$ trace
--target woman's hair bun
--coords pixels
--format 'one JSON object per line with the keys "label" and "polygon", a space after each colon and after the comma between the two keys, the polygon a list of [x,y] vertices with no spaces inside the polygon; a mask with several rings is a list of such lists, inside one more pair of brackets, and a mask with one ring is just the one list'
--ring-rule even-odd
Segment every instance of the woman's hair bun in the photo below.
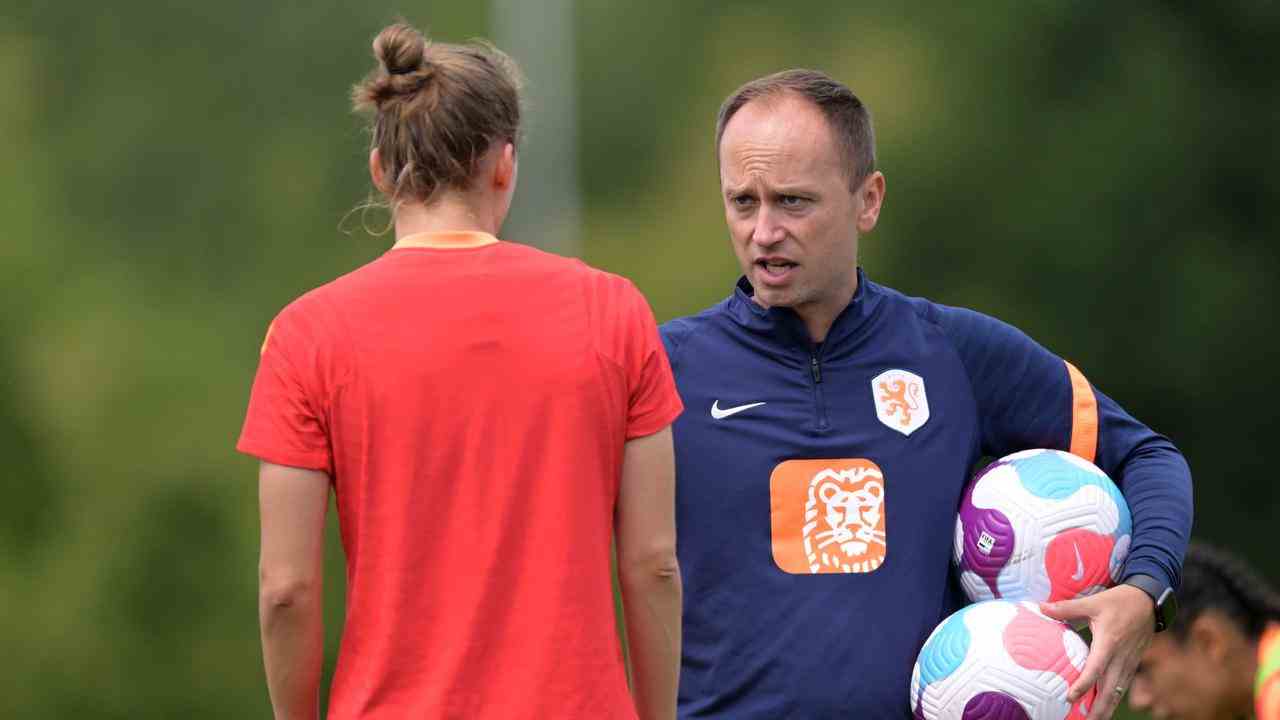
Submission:
{"label": "woman's hair bun", "polygon": [[422,67],[427,42],[425,37],[416,29],[404,23],[397,23],[383,29],[373,41],[373,53],[388,74],[397,75],[412,73]]}
{"label": "woman's hair bun", "polygon": [[520,73],[514,62],[500,50],[480,40],[462,44],[429,43],[421,32],[401,21],[382,30],[372,44],[377,66],[351,90],[356,111],[374,111],[371,124],[372,148],[378,150],[387,187],[381,189],[393,203],[410,200],[426,204],[440,188],[467,189],[483,155],[496,143],[516,143],[520,130]]}

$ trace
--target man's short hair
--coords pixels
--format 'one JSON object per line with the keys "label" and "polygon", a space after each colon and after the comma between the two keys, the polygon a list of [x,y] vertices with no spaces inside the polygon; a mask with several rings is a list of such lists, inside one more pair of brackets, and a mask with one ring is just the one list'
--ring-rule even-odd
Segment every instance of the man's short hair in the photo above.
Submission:
{"label": "man's short hair", "polygon": [[770,98],[791,93],[811,102],[821,110],[844,152],[852,189],[875,170],[875,144],[870,112],[848,87],[822,72],[808,69],[789,69],[756,79],[743,85],[725,100],[718,113],[716,132],[717,157],[726,125],[740,109],[753,100]]}

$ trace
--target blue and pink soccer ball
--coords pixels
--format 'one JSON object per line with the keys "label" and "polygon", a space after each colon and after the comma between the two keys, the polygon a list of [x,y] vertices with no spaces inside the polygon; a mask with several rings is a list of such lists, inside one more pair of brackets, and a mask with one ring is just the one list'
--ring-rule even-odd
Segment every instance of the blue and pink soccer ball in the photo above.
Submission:
{"label": "blue and pink soccer ball", "polygon": [[1080,675],[1089,649],[1068,625],[1040,614],[1037,603],[1086,597],[1116,583],[1131,544],[1132,521],[1125,500],[1112,481],[1094,465],[1072,454],[1054,450],[1030,450],[1006,456],[980,472],[965,489],[955,528],[954,558],[964,591],[974,603],[952,615],[934,630],[919,655],[912,677],[911,704],[915,720],[1049,720],[1084,719],[1093,700],[1092,692],[1073,706],[1066,701],[1067,690]]}
{"label": "blue and pink soccer ball", "polygon": [[955,528],[954,557],[966,595],[973,601],[1001,598],[1020,600],[1056,601],[1088,596],[1115,584],[1130,548],[1132,523],[1127,505],[1116,485],[1096,466],[1072,454],[1055,450],[1028,450],[1004,457],[979,473],[965,490]]}
{"label": "blue and pink soccer ball", "polygon": [[1084,720],[1095,698],[1092,690],[1074,704],[1067,703],[1067,691],[1082,672],[1089,651],[1083,640],[1065,624],[1040,614],[1036,603],[993,600],[973,604],[954,613],[935,629],[924,645],[911,677],[911,706],[915,720]]}

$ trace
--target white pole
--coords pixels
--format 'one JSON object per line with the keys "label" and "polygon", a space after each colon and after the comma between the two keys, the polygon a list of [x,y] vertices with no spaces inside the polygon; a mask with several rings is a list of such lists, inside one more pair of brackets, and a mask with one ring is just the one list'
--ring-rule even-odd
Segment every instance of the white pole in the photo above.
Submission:
{"label": "white pole", "polygon": [[519,178],[512,211],[503,229],[503,237],[564,255],[581,256],[581,202],[578,180],[575,38],[572,0],[490,0],[492,42],[513,57],[525,73],[524,143],[518,148]]}

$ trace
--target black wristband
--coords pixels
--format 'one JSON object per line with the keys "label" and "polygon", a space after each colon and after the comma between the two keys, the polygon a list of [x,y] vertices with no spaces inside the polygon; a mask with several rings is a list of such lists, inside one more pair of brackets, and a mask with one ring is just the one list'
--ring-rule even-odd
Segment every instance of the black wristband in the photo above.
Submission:
{"label": "black wristband", "polygon": [[1151,598],[1154,604],[1154,626],[1155,632],[1160,632],[1168,628],[1172,623],[1176,615],[1177,607],[1176,598],[1172,588],[1163,582],[1152,576],[1143,574],[1135,574],[1124,579],[1121,583],[1133,586],[1141,590]]}

